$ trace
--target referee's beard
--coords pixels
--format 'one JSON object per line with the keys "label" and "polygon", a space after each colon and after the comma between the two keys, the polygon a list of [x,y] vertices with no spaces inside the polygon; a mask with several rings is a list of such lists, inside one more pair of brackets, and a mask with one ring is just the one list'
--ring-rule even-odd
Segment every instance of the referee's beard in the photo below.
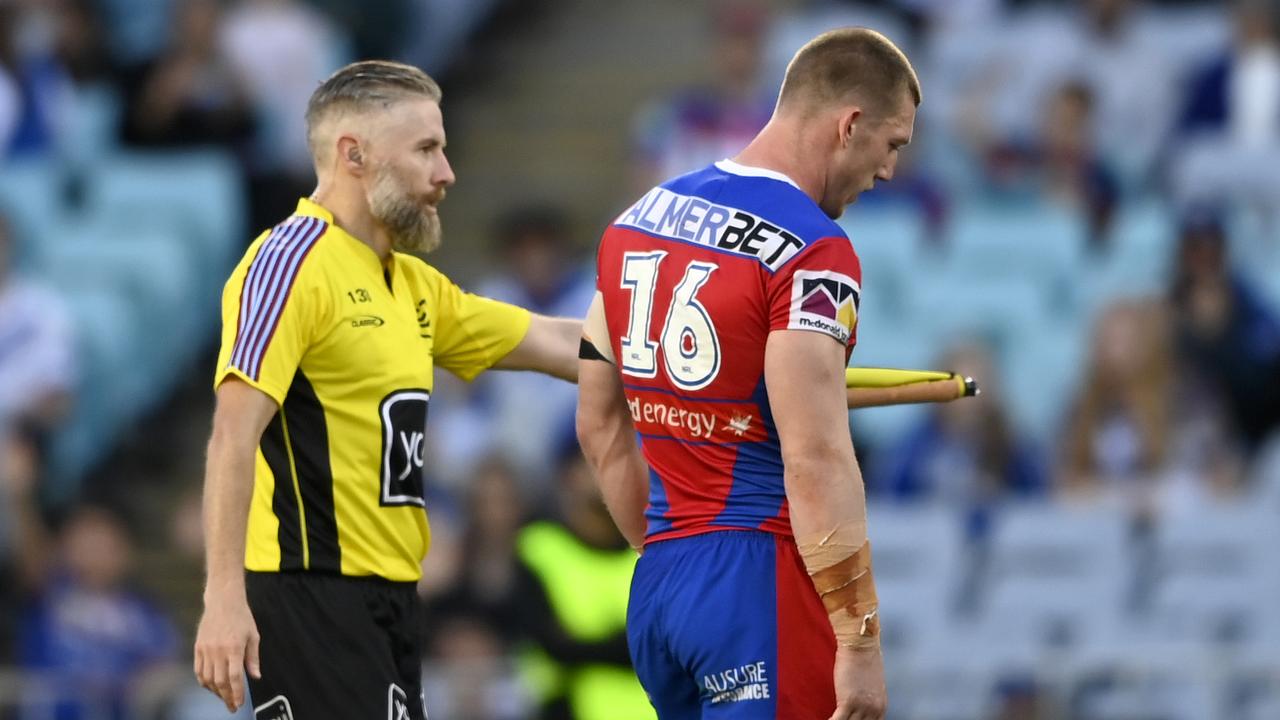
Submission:
{"label": "referee's beard", "polygon": [[368,197],[371,214],[390,236],[394,250],[405,252],[429,253],[440,245],[442,233],[440,219],[433,206],[444,199],[444,190],[440,189],[430,197],[420,200],[404,190],[393,169],[385,166],[378,171]]}

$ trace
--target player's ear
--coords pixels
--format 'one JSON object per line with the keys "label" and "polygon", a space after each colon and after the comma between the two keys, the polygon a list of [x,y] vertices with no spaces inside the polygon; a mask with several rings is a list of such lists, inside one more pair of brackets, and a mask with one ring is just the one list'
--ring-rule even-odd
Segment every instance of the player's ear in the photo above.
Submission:
{"label": "player's ear", "polygon": [[365,158],[358,139],[349,135],[342,135],[337,139],[338,161],[351,174],[358,177],[363,175],[365,167]]}
{"label": "player's ear", "polygon": [[851,143],[863,114],[861,108],[857,106],[850,106],[843,109],[838,116],[838,141],[841,149],[847,149]]}

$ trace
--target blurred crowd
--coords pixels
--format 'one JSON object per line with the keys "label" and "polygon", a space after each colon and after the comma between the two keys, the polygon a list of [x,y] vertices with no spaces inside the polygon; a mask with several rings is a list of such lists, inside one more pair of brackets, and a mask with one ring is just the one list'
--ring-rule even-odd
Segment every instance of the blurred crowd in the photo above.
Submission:
{"label": "blurred crowd", "polygon": [[[980,397],[905,414],[892,433],[878,430],[879,414],[851,420],[874,517],[882,508],[940,508],[963,519],[957,542],[974,551],[969,583],[983,583],[982,559],[1006,507],[1104,507],[1123,516],[1135,575],[1156,572],[1140,555],[1163,521],[1215,508],[1280,504],[1280,6],[1271,0],[1229,2],[924,0],[793,3],[785,14],[763,2],[708,2],[706,80],[652,99],[630,127],[630,186],[619,190],[619,205],[654,182],[733,154],[767,121],[786,59],[802,41],[829,26],[866,23],[906,48],[920,72],[925,96],[913,141],[894,180],[864,197],[848,214],[907,213],[920,224],[914,288],[931,282],[924,258],[945,257],[958,219],[973,209],[1041,208],[1070,217],[1083,228],[1083,268],[1124,254],[1119,228],[1131,208],[1159,204],[1155,234],[1103,292],[1093,278],[1066,273],[1068,321],[1081,345],[1068,377],[1042,377],[1044,387],[1063,385],[1044,427],[1026,427],[1016,409],[1041,382],[1010,382],[1019,339],[955,331],[918,361],[978,378]],[[573,439],[574,388],[552,379],[494,372],[469,385],[439,377],[430,420],[433,548],[424,568],[429,716],[481,720],[644,717],[644,697],[630,676],[624,636],[626,588],[634,556],[608,520]],[[216,147],[235,160],[249,204],[243,238],[286,215],[313,182],[302,122],[307,96],[330,71],[354,57],[436,58],[412,28],[466,3],[392,0],[0,0],[0,170],[42,158],[74,167],[105,146],[140,152]],[[0,668],[0,717],[113,718],[223,718],[221,706],[192,685],[186,669],[202,563],[197,479],[185,478],[160,526],[116,493],[95,491],[55,504],[40,495],[51,439],[75,411],[80,374],[73,318],[55,289],[23,270],[30,243],[16,224],[0,224]],[[575,219],[551,203],[512,207],[492,220],[489,273],[469,288],[547,314],[582,317],[593,293],[592,238],[574,235]],[[990,718],[1186,716],[1085,711],[1102,678],[1065,700],[1075,714],[1053,714],[1036,678],[1001,676]],[[878,277],[867,259],[863,316],[874,323]],[[899,343],[899,335],[869,328],[859,338],[869,351]],[[1057,257],[1032,231],[1021,252]],[[853,234],[855,246],[872,257],[881,238]],[[996,262],[968,279],[978,286],[1004,271]],[[166,551],[140,552],[143,537]],[[1279,658],[1270,685],[1280,698]]]}

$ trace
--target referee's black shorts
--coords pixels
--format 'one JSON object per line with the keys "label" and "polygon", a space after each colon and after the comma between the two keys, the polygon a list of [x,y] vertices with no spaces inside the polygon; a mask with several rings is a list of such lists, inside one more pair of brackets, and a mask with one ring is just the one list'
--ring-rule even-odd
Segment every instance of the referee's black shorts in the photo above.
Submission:
{"label": "referee's black shorts", "polygon": [[308,572],[282,573],[246,573],[247,598],[260,635],[261,680],[248,679],[256,720],[425,720],[421,686],[422,618],[414,583],[393,582],[378,578],[358,578]]}

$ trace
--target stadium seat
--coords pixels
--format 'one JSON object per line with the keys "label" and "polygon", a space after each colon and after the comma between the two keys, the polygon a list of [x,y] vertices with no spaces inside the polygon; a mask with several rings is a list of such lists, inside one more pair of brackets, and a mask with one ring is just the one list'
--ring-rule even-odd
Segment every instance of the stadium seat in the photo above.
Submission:
{"label": "stadium seat", "polygon": [[[52,500],[56,500],[73,492],[80,472],[107,451],[132,415],[136,412],[147,382],[145,371],[138,361],[144,347],[139,319],[127,300],[112,288],[83,285],[63,288],[69,309],[76,323],[81,378],[71,420],[55,440],[55,451],[50,454],[51,475],[58,480],[51,486]],[[152,349],[164,343],[147,343]]]}
{"label": "stadium seat", "polygon": [[909,506],[893,504],[878,504],[868,509],[869,536],[872,543],[877,591],[881,601],[885,645],[910,656],[912,647],[922,645],[928,636],[946,632],[965,563],[964,542],[959,514],[954,509],[938,506]]}
{"label": "stadium seat", "polygon": [[108,157],[89,175],[88,213],[99,221],[117,228],[130,228],[148,223],[140,218],[160,214],[168,217],[167,224],[183,228],[180,237],[197,249],[206,269],[200,278],[221,278],[233,263],[237,251],[246,245],[244,199],[238,171],[232,159],[220,152],[200,152],[160,154],[127,153]]}
{"label": "stadium seat", "polygon": [[950,266],[972,281],[1007,276],[1029,279],[1037,284],[1058,283],[1069,277],[1083,255],[1085,244],[1085,227],[1081,217],[1051,206],[1037,205],[1010,207],[999,205],[979,205],[958,210],[945,243]]}
{"label": "stadium seat", "polygon": [[864,292],[881,304],[896,311],[902,306],[910,274],[920,272],[921,251],[924,229],[920,212],[897,206],[883,206],[865,210],[852,207],[839,222],[848,234],[861,261]]}
{"label": "stadium seat", "polygon": [[1051,446],[1066,419],[1075,393],[1087,372],[1088,354],[1088,339],[1077,325],[1055,322],[1027,328],[1025,333],[1006,346],[1002,355],[1005,381],[1004,397],[1017,427],[1046,446]]}
{"label": "stadium seat", "polygon": [[990,543],[980,621],[983,637],[997,645],[1046,647],[1068,646],[1085,640],[1089,634],[1110,632],[1120,621],[1132,580],[1127,515],[1111,505],[1064,506],[1029,504],[1011,504],[996,515]]}
{"label": "stadium seat", "polygon": [[1227,641],[1244,645],[1275,610],[1280,599],[1280,573],[1277,569],[1273,549],[1280,545],[1280,518],[1269,508],[1250,503],[1199,504],[1194,510],[1162,514],[1154,531],[1158,573],[1149,613],[1159,629],[1173,637],[1204,641]]}
{"label": "stadium seat", "polygon": [[67,114],[69,124],[59,141],[61,152],[73,166],[84,168],[90,167],[100,162],[111,153],[116,146],[122,112],[122,101],[117,92],[110,86],[102,84],[77,88],[70,96],[71,109]]}
{"label": "stadium seat", "polygon": [[1221,680],[1201,645],[1153,640],[1146,642],[1112,643],[1070,653],[1061,657],[1057,668],[1064,680],[1067,709],[1066,716],[1083,720],[1128,720],[1154,718],[1165,720],[1201,720],[1205,718],[1230,717],[1221,714]]}
{"label": "stadium seat", "polygon": [[43,249],[43,273],[57,285],[67,290],[90,289],[116,293],[129,304],[130,311],[150,337],[162,332],[165,342],[149,342],[135,371],[149,379],[140,389],[143,407],[149,406],[166,392],[169,384],[195,354],[217,316],[193,312],[191,287],[196,286],[197,263],[188,249],[166,235],[140,232],[123,237],[110,234],[103,227],[82,223],[68,223],[59,230],[59,240]]}
{"label": "stadium seat", "polygon": [[930,275],[910,289],[907,322],[912,331],[923,333],[945,347],[954,339],[979,335],[989,340],[1000,350],[1050,321],[1048,293],[1044,284],[1030,277],[1009,276],[1003,277],[968,276],[953,266]]}
{"label": "stadium seat", "polygon": [[1015,657],[986,643],[969,628],[958,622],[946,632],[930,636],[925,644],[902,660],[890,649],[885,649],[886,681],[889,698],[889,717],[907,720],[985,720],[996,716],[996,703],[1001,682],[1008,679],[1023,679],[1035,668],[1036,658],[1026,656]]}
{"label": "stadium seat", "polygon": [[61,170],[55,163],[46,161],[7,162],[0,167],[0,212],[8,217],[20,261],[37,261],[40,249],[49,239],[51,226],[64,212],[61,199]]}
{"label": "stadium seat", "polygon": [[1083,258],[1071,287],[1073,309],[1084,317],[1092,317],[1103,307],[1118,299],[1150,296],[1164,293],[1167,287],[1177,240],[1173,211],[1167,204],[1156,200],[1145,200],[1128,205],[1120,209],[1110,232],[1108,246],[1104,252]]}

